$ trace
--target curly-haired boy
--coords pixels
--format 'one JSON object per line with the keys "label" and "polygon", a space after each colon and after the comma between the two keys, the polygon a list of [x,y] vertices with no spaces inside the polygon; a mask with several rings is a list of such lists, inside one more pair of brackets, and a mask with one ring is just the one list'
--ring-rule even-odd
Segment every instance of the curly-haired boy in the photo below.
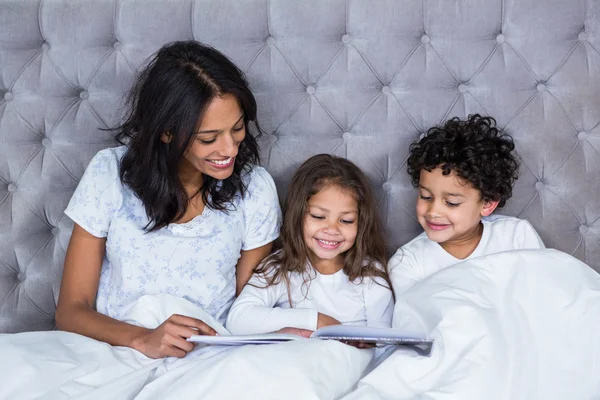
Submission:
{"label": "curly-haired boy", "polygon": [[389,262],[392,280],[397,294],[401,294],[421,280],[442,269],[470,258],[516,249],[531,249],[544,248],[543,242],[528,221],[512,217],[490,215],[498,208],[503,207],[512,194],[512,188],[518,176],[519,160],[513,152],[515,147],[511,137],[498,131],[494,118],[472,115],[466,120],[450,119],[443,126],[431,128],[425,137],[411,145],[408,163],[408,170],[412,183],[418,190],[416,213],[418,221],[424,229],[423,233],[399,249]]}

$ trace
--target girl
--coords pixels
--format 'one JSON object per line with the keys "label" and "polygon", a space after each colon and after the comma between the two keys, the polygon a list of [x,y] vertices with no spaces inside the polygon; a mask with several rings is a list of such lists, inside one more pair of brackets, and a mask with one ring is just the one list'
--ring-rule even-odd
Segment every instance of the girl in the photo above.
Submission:
{"label": "girl", "polygon": [[273,331],[288,327],[311,331],[330,325],[339,324],[365,325],[379,327],[391,327],[394,298],[387,269],[384,231],[376,210],[376,204],[368,179],[356,165],[346,159],[322,154],[310,158],[297,170],[292,180],[283,208],[284,221],[281,233],[281,249],[264,260],[231,308],[227,320],[227,328],[233,334],[255,334]]}

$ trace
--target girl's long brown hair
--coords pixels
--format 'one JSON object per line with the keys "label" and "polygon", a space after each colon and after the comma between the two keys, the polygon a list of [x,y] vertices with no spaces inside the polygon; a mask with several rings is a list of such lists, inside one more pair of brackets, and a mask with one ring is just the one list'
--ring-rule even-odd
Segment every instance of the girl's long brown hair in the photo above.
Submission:
{"label": "girl's long brown hair", "polygon": [[254,271],[262,277],[266,283],[266,287],[277,284],[282,281],[286,284],[291,305],[290,276],[295,273],[302,274],[307,290],[311,279],[311,271],[307,269],[308,251],[303,239],[304,218],[307,212],[308,202],[311,197],[327,186],[335,185],[354,194],[358,207],[357,234],[355,244],[344,253],[344,263],[343,270],[351,282],[362,283],[365,277],[374,278],[378,277],[384,280],[395,298],[388,272],[387,262],[385,232],[377,210],[377,205],[368,178],[355,164],[346,159],[326,154],[319,154],[308,159],[296,170],[290,185],[282,208],[283,222],[279,238],[275,246],[280,249],[267,257]]}

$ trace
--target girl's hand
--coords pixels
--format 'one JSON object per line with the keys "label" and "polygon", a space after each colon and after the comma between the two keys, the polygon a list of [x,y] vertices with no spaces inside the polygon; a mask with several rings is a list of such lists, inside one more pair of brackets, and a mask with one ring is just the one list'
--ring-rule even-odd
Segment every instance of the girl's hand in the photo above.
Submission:
{"label": "girl's hand", "polygon": [[324,328],[322,327],[333,325],[339,325],[342,323],[340,322],[334,318],[324,314],[320,313],[318,313],[317,329]]}
{"label": "girl's hand", "polygon": [[340,341],[343,343],[359,349],[368,349],[376,347],[376,345],[371,343],[366,343],[358,341]]}
{"label": "girl's hand", "polygon": [[186,340],[188,338],[194,335],[209,335],[213,336],[216,334],[215,330],[199,319],[176,314],[174,314],[154,330],[149,329],[143,334],[135,339],[131,347],[141,352],[151,358],[155,358],[173,357],[182,358],[195,347],[195,344]]}
{"label": "girl's hand", "polygon": [[287,327],[279,330],[274,333],[278,333],[291,334],[301,336],[306,338],[310,338],[310,337],[313,332],[314,331],[298,328]]}

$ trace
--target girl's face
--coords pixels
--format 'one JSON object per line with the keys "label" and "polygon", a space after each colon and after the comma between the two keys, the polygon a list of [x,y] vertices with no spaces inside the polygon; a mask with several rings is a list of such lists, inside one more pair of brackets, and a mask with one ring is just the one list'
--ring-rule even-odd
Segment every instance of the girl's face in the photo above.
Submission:
{"label": "girl's face", "polygon": [[184,155],[180,168],[180,174],[192,176],[200,172],[222,181],[232,175],[236,156],[237,156],[240,143],[244,140],[246,133],[243,112],[236,97],[228,94],[221,97],[217,97],[208,105],[195,138],[192,138],[190,146]]}
{"label": "girl's face", "polygon": [[[343,253],[350,249],[355,243],[358,225],[358,204],[352,193],[335,185],[328,185],[310,198],[307,205],[307,211],[304,217],[303,226],[303,239],[307,247],[311,263],[318,271],[327,270],[331,273],[339,270],[343,265]],[[338,268],[334,271],[326,267],[336,265]],[[318,268],[325,267],[325,269]]]}
{"label": "girl's face", "polygon": [[418,221],[425,231],[429,239],[438,243],[444,248],[462,244],[469,245],[480,240],[481,230],[479,226],[481,217],[489,215],[495,209],[498,202],[486,202],[481,199],[480,191],[476,189],[470,184],[465,182],[454,174],[442,175],[442,168],[436,168],[430,172],[423,169],[420,174],[419,191],[416,207]]}

